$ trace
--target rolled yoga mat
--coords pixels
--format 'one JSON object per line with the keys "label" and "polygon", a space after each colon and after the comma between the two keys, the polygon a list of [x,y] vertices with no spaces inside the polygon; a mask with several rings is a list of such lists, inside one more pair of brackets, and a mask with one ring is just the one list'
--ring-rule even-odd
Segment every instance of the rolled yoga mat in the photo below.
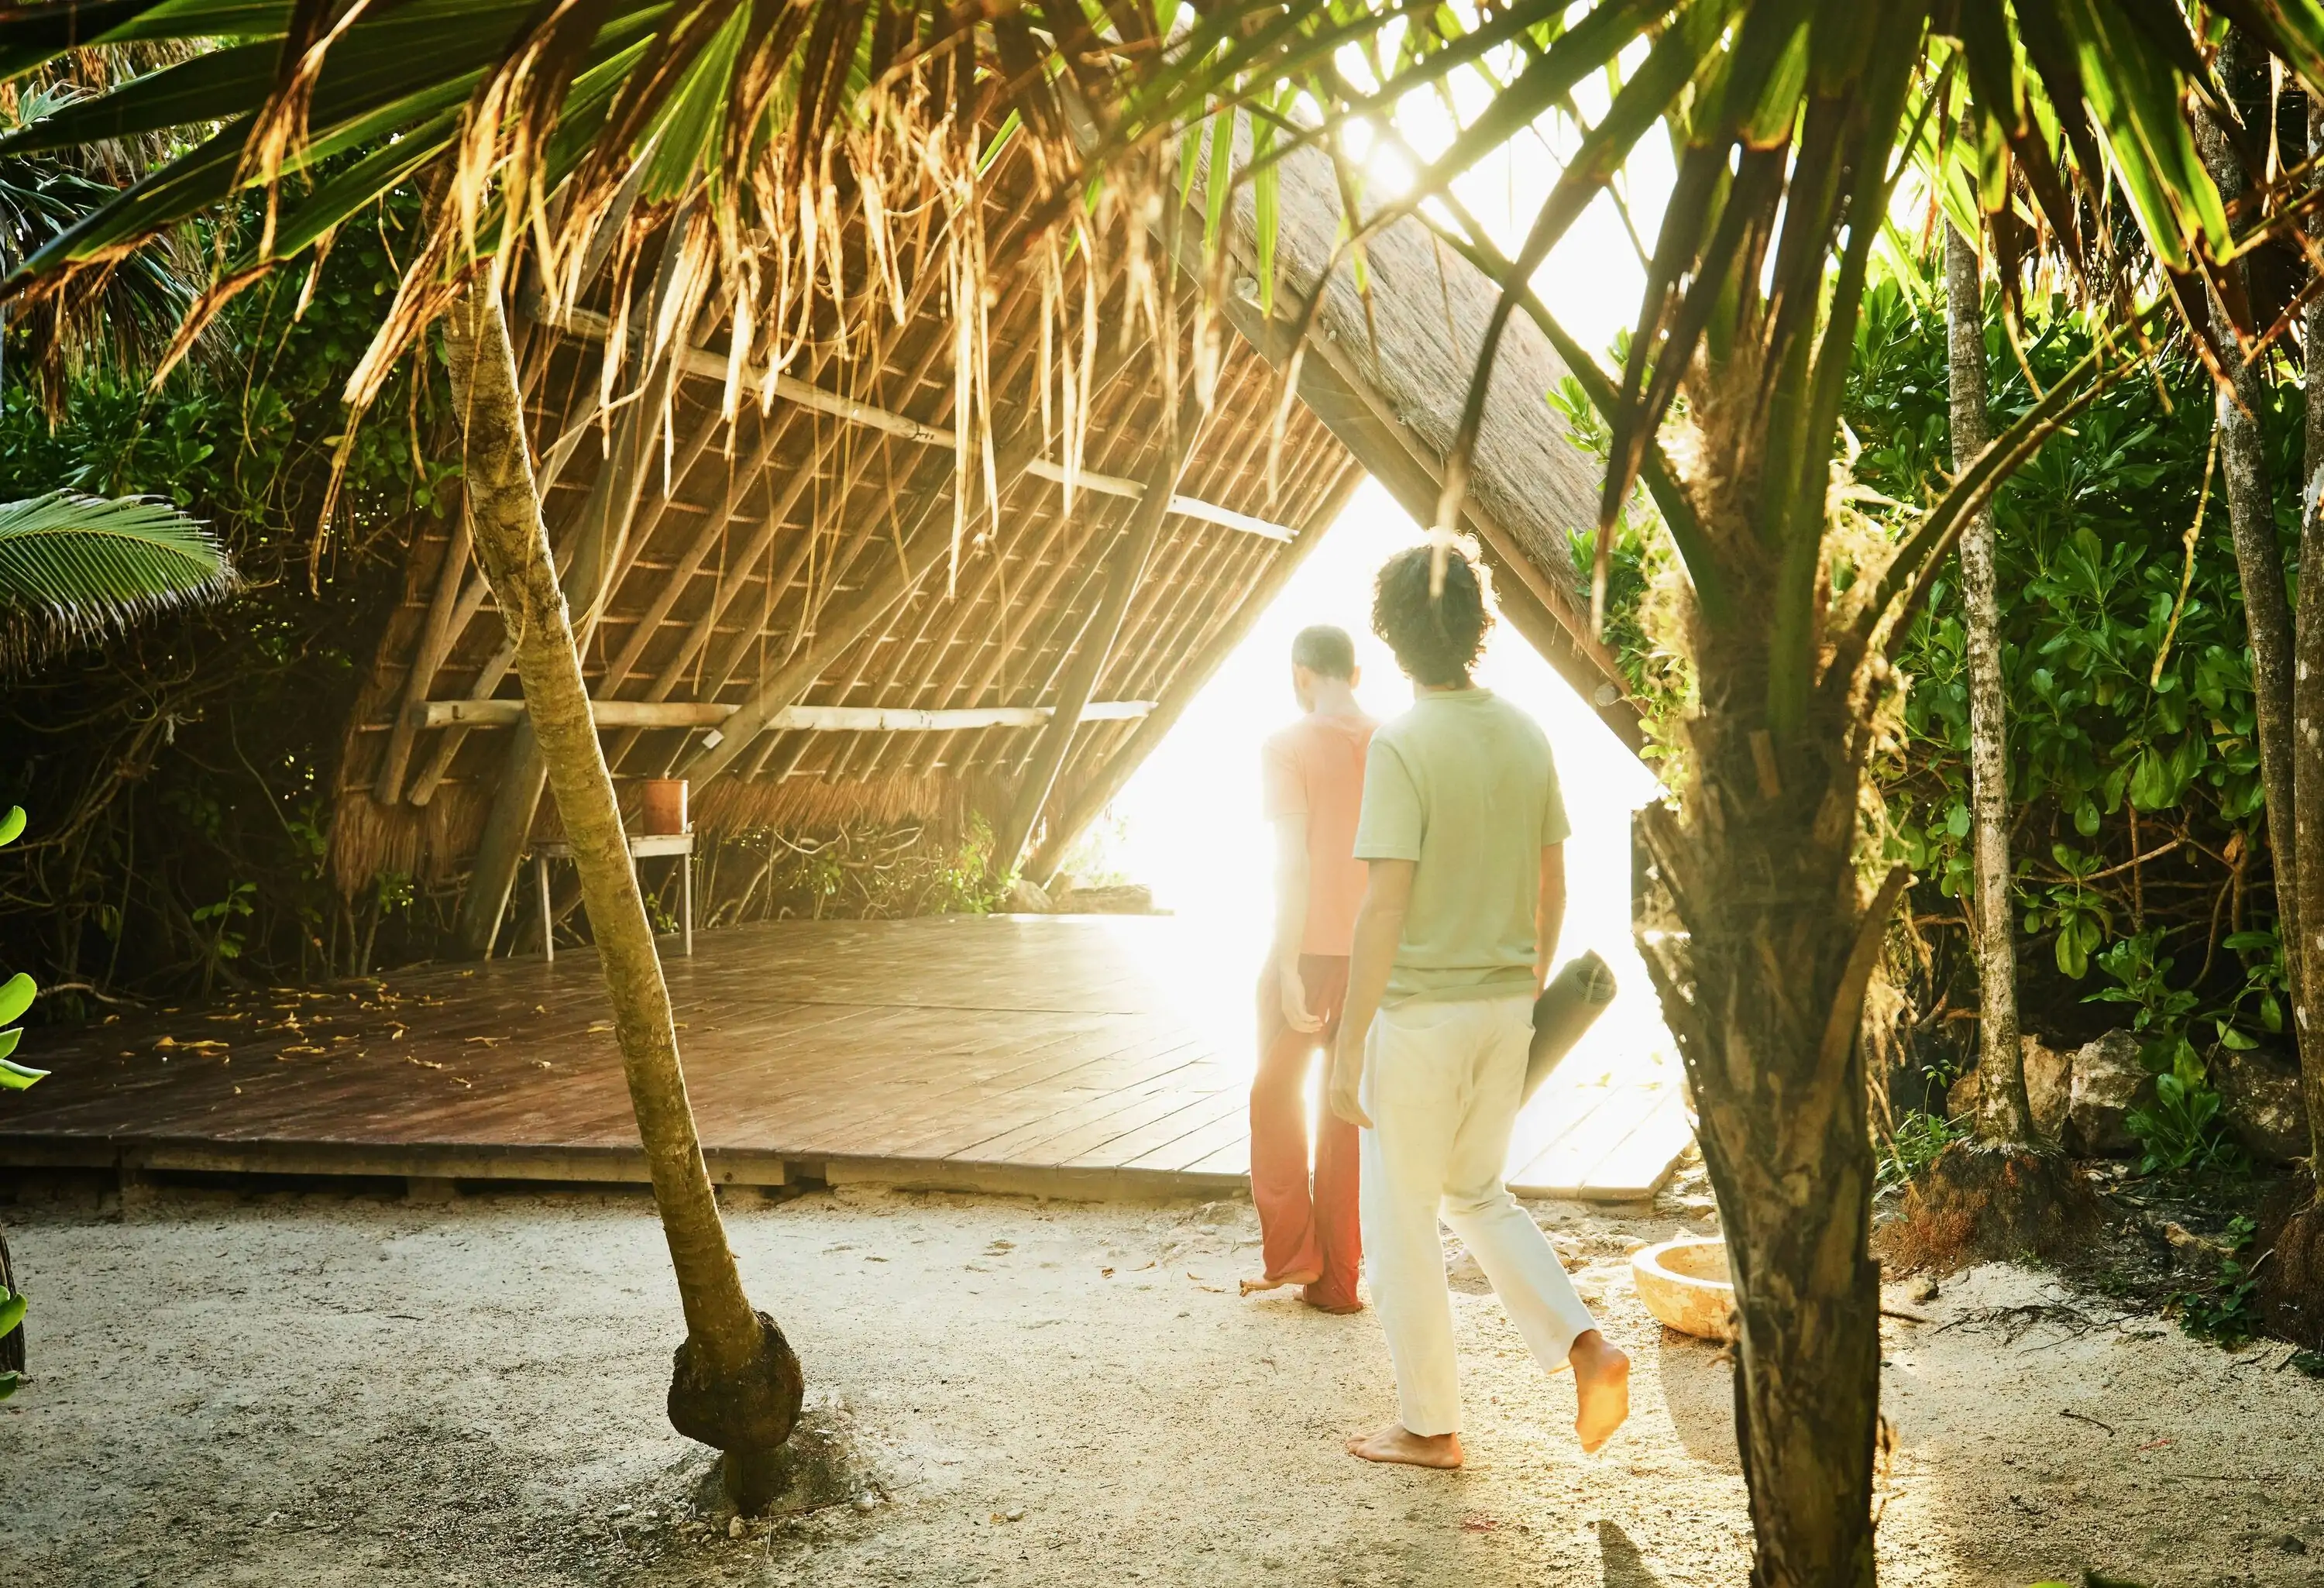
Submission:
{"label": "rolled yoga mat", "polygon": [[1615,996],[1616,982],[1608,965],[1592,949],[1570,961],[1553,976],[1534,1006],[1533,1031],[1521,1102],[1529,1102],[1557,1066],[1576,1045]]}

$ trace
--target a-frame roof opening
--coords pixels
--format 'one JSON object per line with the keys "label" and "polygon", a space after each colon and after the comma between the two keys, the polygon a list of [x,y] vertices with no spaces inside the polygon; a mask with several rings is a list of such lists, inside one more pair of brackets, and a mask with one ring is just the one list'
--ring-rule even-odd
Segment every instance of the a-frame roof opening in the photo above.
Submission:
{"label": "a-frame roof opening", "polygon": [[[955,834],[980,820],[1037,874],[1121,784],[1294,570],[1370,470],[1410,512],[1427,512],[1492,293],[1481,277],[1410,222],[1371,242],[1370,314],[1343,268],[1333,275],[1294,402],[1283,402],[1290,295],[1313,290],[1338,230],[1337,198],[1320,158],[1285,163],[1280,263],[1286,292],[1272,323],[1231,291],[1215,347],[1215,395],[1159,519],[1139,505],[1162,463],[1172,365],[1188,380],[1204,357],[1194,280],[1180,272],[1177,358],[1136,330],[1132,254],[1115,230],[1048,281],[1031,264],[998,271],[987,309],[991,448],[971,448],[964,498],[953,320],[939,292],[918,290],[902,324],[859,324],[788,369],[770,404],[723,416],[728,360],[715,327],[681,363],[650,466],[623,476],[609,461],[598,365],[608,322],[587,306],[553,317],[521,300],[521,351],[547,520],[585,642],[585,666],[617,782],[686,776],[704,838],[854,821],[927,821]],[[490,943],[520,855],[555,819],[521,769],[527,737],[506,636],[455,523],[413,545],[405,591],[349,725],[331,844],[334,875],[351,892],[383,869],[467,884],[484,901],[472,948]],[[1542,395],[1564,372],[1544,340],[1520,321],[1503,346],[1465,523],[1486,552],[1508,620],[1602,706],[1618,681],[1581,622],[1565,531],[1593,511],[1596,465],[1567,442]],[[1080,302],[1086,288],[1099,333],[1078,357],[1079,392],[1038,377],[1060,361],[1052,302]],[[1006,180],[994,182],[984,222],[1004,258],[1012,220]],[[1248,201],[1231,245],[1251,258]],[[981,511],[986,477],[999,486],[999,511]]]}

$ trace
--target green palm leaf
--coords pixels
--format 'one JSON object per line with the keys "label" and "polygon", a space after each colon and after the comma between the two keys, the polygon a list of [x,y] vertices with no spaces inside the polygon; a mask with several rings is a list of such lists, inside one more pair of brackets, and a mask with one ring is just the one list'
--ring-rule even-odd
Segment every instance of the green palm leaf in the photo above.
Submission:
{"label": "green palm leaf", "polygon": [[0,612],[5,612],[7,638],[0,641],[0,660],[20,663],[63,644],[119,630],[141,616],[223,595],[235,582],[232,563],[206,527],[167,503],[143,498],[97,498],[60,491],[0,506]]}

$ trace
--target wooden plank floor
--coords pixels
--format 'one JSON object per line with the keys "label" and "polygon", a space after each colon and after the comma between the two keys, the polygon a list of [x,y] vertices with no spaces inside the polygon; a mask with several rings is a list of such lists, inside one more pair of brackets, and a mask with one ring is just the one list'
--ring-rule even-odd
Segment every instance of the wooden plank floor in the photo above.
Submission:
{"label": "wooden plank floor", "polygon": [[[696,1116],[715,1179],[770,1186],[798,1177],[1086,1196],[1231,1188],[1248,1170],[1244,1105],[1251,1063],[1250,973],[1194,924],[1169,918],[946,918],[883,922],[776,923],[702,934],[695,957],[667,960]],[[641,1180],[645,1177],[593,954],[404,974],[350,991],[255,993],[223,1003],[129,1017],[59,1039],[34,1031],[23,1055],[54,1073],[0,1113],[0,1165],[552,1180]],[[1690,1140],[1675,1087],[1646,1076],[1577,1064],[1555,1079],[1521,1122],[1510,1165],[1520,1189],[1565,1196],[1630,1199],[1652,1195]]]}

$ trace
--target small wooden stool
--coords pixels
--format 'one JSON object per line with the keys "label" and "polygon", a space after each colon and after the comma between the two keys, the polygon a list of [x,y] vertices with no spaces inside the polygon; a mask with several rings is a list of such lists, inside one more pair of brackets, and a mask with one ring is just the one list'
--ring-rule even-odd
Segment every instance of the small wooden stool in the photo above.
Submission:
{"label": "small wooden stool", "polygon": [[[693,900],[691,859],[695,852],[695,836],[691,831],[674,834],[628,835],[627,841],[634,872],[640,859],[672,855],[679,858],[681,888],[681,937],[683,956],[691,956],[693,941]],[[571,860],[571,845],[560,841],[542,843],[535,846],[534,858],[543,932],[544,959],[553,964],[554,949],[549,866],[551,860]]]}

